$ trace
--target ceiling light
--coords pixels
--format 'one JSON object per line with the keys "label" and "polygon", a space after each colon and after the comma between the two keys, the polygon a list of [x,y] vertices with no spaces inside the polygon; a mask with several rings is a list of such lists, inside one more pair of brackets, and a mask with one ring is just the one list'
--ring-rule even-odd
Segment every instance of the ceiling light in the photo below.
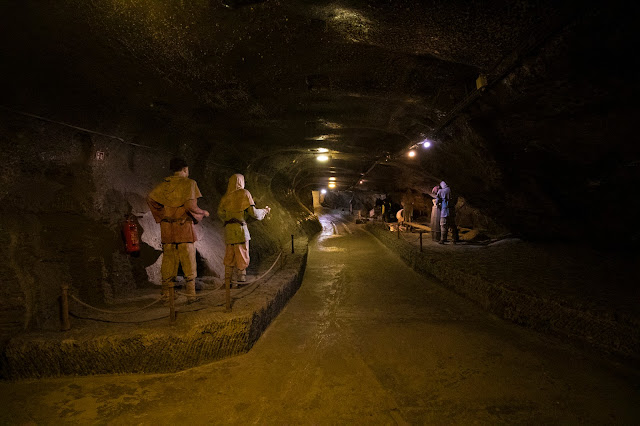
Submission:
{"label": "ceiling light", "polygon": [[335,181],[336,179],[336,178],[332,176],[332,177],[329,178],[330,181]]}
{"label": "ceiling light", "polygon": [[359,184],[363,184],[364,182],[364,180],[360,180],[359,183]]}
{"label": "ceiling light", "polygon": [[414,150],[410,150],[408,153],[409,158],[410,157],[414,157],[416,156],[416,152]]}
{"label": "ceiling light", "polygon": [[329,152],[329,149],[323,148],[318,148],[316,151],[319,153],[325,153]]}
{"label": "ceiling light", "polygon": [[325,162],[329,160],[329,157],[326,155],[320,155],[316,157],[318,161],[323,162]]}
{"label": "ceiling light", "polygon": [[326,194],[327,190],[325,189],[321,189],[321,194]]}
{"label": "ceiling light", "polygon": [[322,134],[322,135],[306,137],[305,140],[320,141],[332,139],[339,139],[341,135],[335,134]]}
{"label": "ceiling light", "polygon": [[431,142],[427,140],[424,140],[422,143],[423,148],[425,148],[425,149],[430,147],[431,146]]}
{"label": "ceiling light", "polygon": [[331,188],[335,188],[336,186],[336,184],[332,182],[333,183],[329,183],[328,187]]}

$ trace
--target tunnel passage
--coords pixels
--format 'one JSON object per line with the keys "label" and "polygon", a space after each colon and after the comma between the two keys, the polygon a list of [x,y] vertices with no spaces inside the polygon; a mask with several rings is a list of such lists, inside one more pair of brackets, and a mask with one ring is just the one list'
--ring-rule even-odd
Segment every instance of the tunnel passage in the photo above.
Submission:
{"label": "tunnel passage", "polygon": [[[320,215],[324,230],[308,244],[308,262],[301,287],[265,334],[247,354],[174,373],[148,374],[148,367],[161,371],[168,366],[157,353],[181,364],[210,349],[209,340],[258,322],[240,318],[224,328],[196,326],[197,333],[188,333],[179,325],[172,327],[175,338],[169,345],[153,345],[159,333],[138,333],[142,345],[120,344],[108,348],[111,355],[91,363],[97,345],[92,345],[86,357],[73,357],[78,367],[92,368],[110,366],[121,356],[124,347],[134,347],[136,355],[124,368],[143,366],[146,373],[54,378],[43,380],[0,381],[0,394],[4,403],[0,423],[49,423],[53,420],[78,423],[138,423],[142,417],[148,423],[337,423],[341,424],[522,423],[634,423],[638,416],[638,370],[602,361],[555,339],[500,320],[444,288],[432,277],[419,276],[361,226],[353,224],[348,212],[334,211]],[[173,351],[177,339],[195,340],[194,351]],[[62,359],[76,355],[80,343],[56,354]],[[436,245],[431,247],[449,260],[450,248]],[[142,349],[154,356],[138,356]],[[29,372],[21,363],[19,373]],[[189,322],[202,324],[198,317]]]}
{"label": "tunnel passage", "polygon": [[[535,1],[496,3],[387,1],[308,2],[248,1],[160,3],[152,0],[91,2],[68,0],[47,3],[29,0],[0,5],[0,88],[0,168],[1,278],[1,336],[55,327],[56,299],[61,283],[69,283],[89,300],[100,303],[154,279],[149,260],[159,249],[158,233],[144,200],[153,185],[167,175],[170,157],[184,156],[204,196],[201,205],[214,213],[231,173],[244,173],[257,204],[273,206],[272,220],[251,224],[255,257],[272,254],[291,235],[314,234],[319,226],[312,213],[312,190],[351,195],[365,212],[378,195],[389,195],[399,202],[409,194],[416,202],[417,217],[428,217],[431,188],[445,179],[463,200],[460,221],[492,238],[509,235],[533,242],[593,245],[610,257],[636,254],[639,234],[635,215],[640,206],[632,191],[640,182],[639,154],[634,131],[639,83],[628,57],[634,50],[636,5]],[[214,218],[200,224],[202,264],[213,274],[221,275],[222,223]],[[138,215],[146,254],[136,259],[123,254],[119,232],[123,216]]]}

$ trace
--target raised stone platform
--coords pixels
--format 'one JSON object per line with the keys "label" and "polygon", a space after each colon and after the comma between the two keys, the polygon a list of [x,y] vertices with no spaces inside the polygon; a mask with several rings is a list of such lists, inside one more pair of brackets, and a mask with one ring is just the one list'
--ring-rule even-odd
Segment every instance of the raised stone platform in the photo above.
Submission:
{"label": "raised stone platform", "polygon": [[[224,312],[224,289],[207,291],[208,295],[199,302],[189,305],[178,302],[176,323],[170,323],[168,316],[168,308],[159,304],[139,313],[114,317],[107,314],[96,315],[99,320],[72,318],[72,329],[65,332],[43,332],[23,334],[10,340],[2,357],[2,376],[9,379],[33,378],[50,376],[125,373],[173,372],[248,351],[300,286],[306,262],[307,238],[296,239],[296,254],[284,253],[272,273],[259,282],[241,289],[232,289],[232,313]],[[267,258],[264,263],[272,264]]]}
{"label": "raised stone platform", "polygon": [[640,293],[634,275],[634,255],[605,256],[601,253],[579,247],[552,245],[545,246],[528,243],[515,239],[498,241],[487,245],[476,245],[465,242],[457,245],[441,245],[431,241],[429,234],[423,234],[423,252],[419,251],[418,234],[398,235],[379,223],[369,223],[365,228],[419,273],[432,276],[457,293],[480,304],[483,308],[503,318],[533,329],[567,338],[579,344],[635,361],[640,361]]}

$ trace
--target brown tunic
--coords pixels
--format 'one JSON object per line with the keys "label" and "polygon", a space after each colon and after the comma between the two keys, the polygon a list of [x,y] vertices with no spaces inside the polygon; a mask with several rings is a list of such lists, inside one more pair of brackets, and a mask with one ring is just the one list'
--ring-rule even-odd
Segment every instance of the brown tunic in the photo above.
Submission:
{"label": "brown tunic", "polygon": [[197,206],[197,198],[202,196],[195,181],[184,177],[174,175],[166,178],[148,195],[147,202],[156,222],[161,224],[161,243],[192,243],[198,240],[193,225],[203,218],[205,212]]}

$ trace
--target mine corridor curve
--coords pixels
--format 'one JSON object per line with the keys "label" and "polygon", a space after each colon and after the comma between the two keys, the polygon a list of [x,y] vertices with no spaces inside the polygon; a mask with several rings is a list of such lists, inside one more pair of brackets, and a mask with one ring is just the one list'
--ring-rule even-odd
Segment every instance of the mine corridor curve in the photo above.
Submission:
{"label": "mine corridor curve", "polygon": [[55,419],[86,424],[98,421],[119,424],[194,424],[217,423],[249,424],[346,423],[391,424],[454,423],[458,424],[487,423],[568,424],[578,422],[633,424],[639,419],[638,374],[572,348],[556,340],[505,322],[411,270],[369,233],[335,214],[322,216],[323,231],[311,242],[305,278],[298,292],[249,353],[174,374],[133,375],[54,379],[0,384],[4,398],[0,423],[47,423]]}

